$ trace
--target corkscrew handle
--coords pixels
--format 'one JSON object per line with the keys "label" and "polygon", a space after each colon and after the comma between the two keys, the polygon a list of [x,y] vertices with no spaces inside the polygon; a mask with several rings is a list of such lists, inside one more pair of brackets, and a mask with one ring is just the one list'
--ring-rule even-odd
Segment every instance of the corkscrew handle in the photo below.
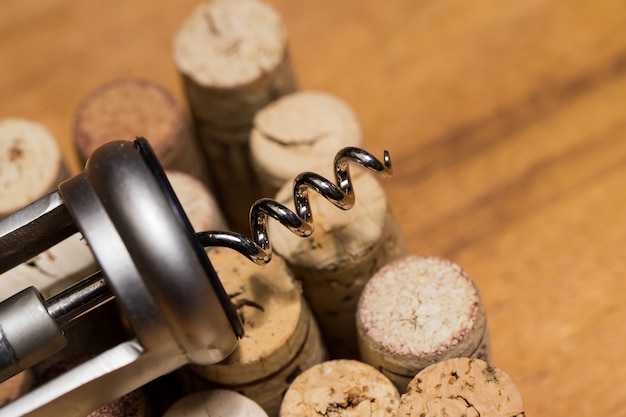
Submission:
{"label": "corkscrew handle", "polygon": [[300,173],[295,179],[293,186],[293,198],[295,205],[295,212],[276,201],[268,198],[259,199],[250,209],[250,224],[252,240],[240,234],[229,232],[209,231],[197,233],[197,237],[203,246],[208,247],[218,246],[231,248],[238,251],[257,264],[265,264],[271,260],[272,248],[268,236],[268,230],[267,223],[270,216],[297,235],[304,237],[311,235],[314,229],[314,223],[308,195],[309,189],[317,192],[337,207],[344,210],[352,208],[355,203],[355,194],[349,168],[349,163],[356,163],[384,177],[392,176],[392,167],[389,152],[384,150],[384,157],[382,162],[369,153],[359,148],[353,147],[346,147],[339,151],[334,160],[335,184],[323,177],[313,172]]}
{"label": "corkscrew handle", "polygon": [[[21,415],[40,416],[60,414],[79,416],[187,363],[208,364],[220,361],[234,350],[244,330],[202,246],[221,246],[234,249],[260,264],[270,262],[272,251],[267,229],[268,218],[274,218],[298,236],[309,236],[313,231],[314,223],[308,196],[310,190],[317,192],[339,208],[346,210],[355,204],[355,195],[348,164],[356,163],[382,176],[391,175],[391,161],[386,151],[382,162],[359,148],[344,148],[334,159],[335,184],[315,173],[307,172],[295,177],[293,189],[295,212],[269,198],[258,200],[250,210],[251,239],[232,232],[194,232],[148,142],[139,137],[134,143],[123,141],[103,145],[92,154],[84,172],[62,183],[53,195],[56,199],[53,211],[40,211],[41,201],[0,221],[0,252],[21,236],[26,245],[37,241],[36,230],[44,243],[35,247],[42,250],[65,237],[69,230],[80,230],[103,271],[45,301],[33,287],[0,304],[0,328],[3,332],[0,354],[7,351],[11,360],[0,365],[0,377],[7,377],[44,359],[62,348],[65,342],[63,328],[89,310],[113,299],[119,304],[134,332],[130,338],[6,405],[0,409],[0,417]],[[24,299],[37,315],[22,315]],[[47,216],[55,219],[60,209],[66,222],[46,221]],[[3,262],[0,254],[0,268],[10,268],[12,264]],[[46,337],[41,337],[41,328],[46,329]]]}

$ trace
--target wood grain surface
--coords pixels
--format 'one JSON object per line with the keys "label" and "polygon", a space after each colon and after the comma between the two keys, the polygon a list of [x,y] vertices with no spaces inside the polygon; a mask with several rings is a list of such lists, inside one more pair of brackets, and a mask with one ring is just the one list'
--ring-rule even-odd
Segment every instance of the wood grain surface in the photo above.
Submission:
{"label": "wood grain surface", "polygon": [[[447,257],[462,266],[476,280],[486,304],[496,365],[510,375],[520,388],[528,416],[626,416],[626,363],[623,359],[626,336],[626,256],[626,2],[614,0],[530,0],[519,2],[442,0],[435,2],[416,0],[377,1],[369,0],[268,0],[280,12],[289,31],[290,48],[301,88],[327,91],[345,100],[355,111],[363,127],[366,148],[377,155],[389,148],[394,163],[395,177],[383,182],[412,252]],[[76,106],[85,95],[101,83],[122,76],[144,77],[162,84],[183,101],[180,80],[172,62],[172,37],[182,20],[198,2],[189,0],[163,2],[137,1],[3,0],[0,15],[0,117],[21,116],[42,122],[60,139],[73,171],[80,170],[69,138]]]}

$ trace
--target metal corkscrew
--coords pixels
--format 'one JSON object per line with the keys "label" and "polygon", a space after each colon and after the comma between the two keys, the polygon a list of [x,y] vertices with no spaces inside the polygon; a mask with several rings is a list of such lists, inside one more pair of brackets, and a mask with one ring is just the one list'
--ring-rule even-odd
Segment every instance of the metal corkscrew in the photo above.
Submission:
{"label": "metal corkscrew", "polygon": [[194,232],[148,142],[140,137],[133,142],[125,141],[111,142],[97,149],[88,160],[84,171],[59,185],[59,189],[0,221],[0,273],[5,272],[77,232],[85,238],[101,270],[47,300],[32,286],[0,303],[0,381],[5,379],[48,358],[66,347],[65,327],[111,300],[116,300],[130,330],[128,338],[0,408],[0,416],[80,416],[188,363],[209,365],[230,356],[243,332],[243,327],[203,247],[222,246],[236,250],[258,264],[269,263],[272,251],[267,228],[268,217],[274,218],[297,235],[308,236],[313,232],[313,220],[307,192],[313,189],[341,209],[350,209],[355,200],[348,163],[354,162],[383,176],[391,175],[391,162],[386,150],[383,163],[359,148],[345,148],[338,153],[334,162],[336,184],[314,173],[301,173],[294,182],[295,213],[272,199],[260,199],[250,209],[252,240],[240,234],[221,231]]}

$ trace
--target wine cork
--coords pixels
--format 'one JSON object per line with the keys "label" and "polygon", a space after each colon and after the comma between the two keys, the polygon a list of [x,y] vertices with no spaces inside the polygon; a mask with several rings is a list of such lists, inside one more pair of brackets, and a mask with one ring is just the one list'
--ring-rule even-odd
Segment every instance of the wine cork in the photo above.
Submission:
{"label": "wine cork", "polygon": [[262,266],[254,264],[242,255],[229,249],[214,248],[209,255],[219,277],[236,308],[244,326],[245,335],[234,352],[225,360],[217,364],[206,366],[193,366],[192,370],[207,380],[226,388],[234,389],[257,402],[271,416],[277,416],[282,396],[297,373],[326,359],[326,353],[316,324],[301,294],[301,289],[283,260],[276,255],[268,265]]}
{"label": "wine cork", "polygon": [[476,357],[490,361],[490,352],[485,309],[473,280],[457,265],[441,258],[411,255],[382,267],[367,284],[360,297],[356,317],[360,353],[363,360],[380,370],[393,381],[402,393],[410,380],[420,371],[433,363],[456,357]]}
{"label": "wine cork", "polygon": [[297,377],[291,385],[285,395],[280,410],[280,417],[315,417],[319,416],[366,417],[372,416],[383,417],[396,417],[398,409],[400,396],[393,384],[384,376],[371,366],[354,360],[334,360],[319,364],[307,370]]}
{"label": "wine cork", "polygon": [[255,113],[277,98],[294,91],[296,84],[288,52],[286,30],[278,13],[265,3],[254,0],[215,0],[198,5],[184,21],[174,37],[173,54],[175,63],[181,75],[186,96],[196,127],[197,137],[205,149],[211,174],[215,181],[216,195],[231,227],[242,232],[250,230],[247,220],[250,205],[260,197],[249,158],[249,138]]}
{"label": "wine cork", "polygon": [[521,417],[525,416],[521,395],[511,378],[499,368],[494,368],[482,360],[467,358],[454,358],[431,365],[422,371],[409,383],[406,393],[402,394],[398,417],[435,417],[444,416],[457,417],[465,416],[502,417]]}
{"label": "wine cork", "polygon": [[[308,192],[315,230],[311,236],[305,239],[295,235],[278,223],[272,222],[269,233],[275,252],[285,259],[298,280],[302,282],[304,295],[317,320],[332,358],[357,358],[358,352],[355,321],[354,317],[359,296],[366,283],[376,270],[393,259],[403,256],[406,252],[404,240],[389,206],[383,189],[371,173],[360,169],[351,172],[357,202],[352,209],[345,211],[334,206],[313,190]],[[294,207],[291,185],[286,183],[275,198],[293,211]]]}
{"label": "wine cork", "polygon": [[316,91],[299,91],[282,97],[264,108],[256,114],[250,141],[250,149],[253,166],[258,175],[260,189],[265,196],[274,196],[285,183],[302,172],[333,161],[337,151],[347,146],[360,146],[362,142],[362,132],[355,114],[347,104],[333,95]]}
{"label": "wine cork", "polygon": [[167,410],[163,417],[268,417],[264,410],[257,403],[243,395],[231,390],[217,389],[195,393],[184,397],[178,401]]}
{"label": "wine cork", "polygon": [[43,125],[29,120],[17,118],[0,119],[0,219],[29,204],[55,189],[61,181],[67,178],[68,174],[59,145],[53,136]]}
{"label": "wine cork", "polygon": [[199,147],[194,138],[181,108],[170,93],[159,85],[147,80],[131,78],[122,78],[105,83],[87,95],[77,109],[74,122],[73,139],[80,157],[84,162],[96,148],[108,142],[116,140],[132,140],[137,136],[145,137],[150,143],[163,168],[186,172],[208,184],[209,180],[205,163]]}
{"label": "wine cork", "polygon": [[190,222],[195,231],[208,231],[227,230],[227,225],[223,215],[214,197],[206,185],[197,179],[189,175],[179,171],[166,170],[166,175]]}
{"label": "wine cork", "polygon": [[[13,212],[55,190],[60,182],[68,178],[68,172],[63,160],[61,150],[58,143],[48,130],[40,124],[23,119],[9,118],[0,121],[0,218]],[[47,296],[77,279],[81,279],[97,270],[94,259],[80,234],[75,234],[23,264],[0,274],[0,300],[4,300],[14,294],[30,286],[34,286]]]}
{"label": "wine cork", "polygon": [[25,393],[29,391],[33,383],[33,376],[31,370],[25,370],[0,383],[0,407],[10,402]]}

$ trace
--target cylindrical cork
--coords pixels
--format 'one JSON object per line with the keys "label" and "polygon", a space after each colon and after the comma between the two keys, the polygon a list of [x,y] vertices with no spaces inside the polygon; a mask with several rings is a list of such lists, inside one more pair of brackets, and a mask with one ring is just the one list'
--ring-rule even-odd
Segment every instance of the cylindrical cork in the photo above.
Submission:
{"label": "cylindrical cork", "polygon": [[291,385],[285,395],[280,410],[280,417],[315,417],[322,416],[367,417],[371,416],[384,417],[393,417],[397,415],[400,396],[393,384],[383,375],[374,368],[364,363],[353,360],[333,360],[316,365],[298,376]]}
{"label": "cylindrical cork", "polygon": [[188,103],[196,126],[197,136],[204,147],[217,191],[216,195],[231,226],[236,230],[248,232],[249,226],[247,222],[250,205],[260,197],[249,155],[249,138],[255,113],[280,96],[295,91],[296,83],[288,53],[286,30],[278,13],[265,3],[255,0],[214,0],[198,5],[183,22],[174,39],[173,54],[176,65],[181,74]]}
{"label": "cylindrical cork", "polygon": [[206,185],[194,177],[179,171],[166,170],[166,175],[190,222],[195,231],[208,231],[227,230],[226,222],[222,213],[214,197]]}
{"label": "cylindrical cork", "polygon": [[216,389],[199,392],[183,397],[167,410],[163,417],[268,417],[267,413],[256,403],[249,398],[233,390]]}
{"label": "cylindrical cork", "polygon": [[352,109],[344,102],[331,94],[315,91],[300,91],[285,96],[270,104],[258,112],[255,118],[250,143],[252,163],[257,173],[261,192],[265,196],[274,196],[285,183],[303,172],[332,161],[337,151],[347,146],[360,146],[362,142],[362,135],[359,123]]}
{"label": "cylindrical cork", "polygon": [[398,417],[421,417],[460,416],[475,417],[479,416],[498,417],[523,417],[525,414],[521,395],[511,378],[499,368],[492,367],[487,363],[481,360],[468,358],[454,358],[431,365],[422,371],[409,383],[406,391],[401,398]]}
{"label": "cylindrical cork", "polygon": [[441,258],[411,255],[382,267],[367,284],[359,300],[356,318],[361,356],[364,361],[376,367],[393,381],[402,393],[410,380],[420,371],[433,363],[456,357],[470,357],[490,360],[489,338],[485,309],[476,286],[472,279],[457,265]]}
{"label": "cylindrical cork", "polygon": [[186,172],[208,184],[207,168],[199,146],[192,135],[184,114],[180,106],[169,92],[158,84],[147,80],[132,78],[122,78],[105,83],[87,95],[77,109],[74,122],[73,139],[80,157],[84,162],[94,150],[105,143],[116,140],[132,140],[137,136],[145,137],[150,143],[163,168]]}
{"label": "cylindrical cork", "polygon": [[[56,189],[59,183],[67,178],[69,174],[64,162],[59,144],[48,130],[39,123],[19,118],[0,119],[0,218],[20,209]],[[83,278],[96,270],[95,263],[89,249],[77,233],[27,262],[0,275],[0,300],[4,300],[14,294],[30,286],[34,286],[47,296],[59,286],[67,284],[66,278]]]}
{"label": "cylindrical cork", "polygon": [[64,163],[60,147],[53,135],[41,124],[26,119],[14,118],[0,119],[0,218],[5,217],[38,199],[44,195],[56,189],[59,183],[68,177],[68,172]]}
{"label": "cylindrical cork", "polygon": [[31,370],[25,370],[0,383],[0,407],[6,404],[29,391],[33,383],[33,376]]}
{"label": "cylindrical cork", "polygon": [[301,290],[284,261],[276,255],[268,265],[260,266],[253,263],[242,255],[229,249],[215,248],[208,254],[227,293],[234,304],[243,323],[245,335],[234,352],[226,359],[218,364],[206,366],[192,366],[193,370],[207,380],[226,388],[234,389],[257,402],[271,416],[277,416],[282,396],[297,373],[325,360],[326,355],[317,326],[301,294]]}
{"label": "cylindrical cork", "polygon": [[[351,173],[357,202],[352,209],[345,211],[334,206],[317,193],[310,190],[309,195],[315,230],[312,235],[304,239],[292,233],[280,224],[273,222],[270,226],[269,235],[275,251],[285,259],[298,280],[302,282],[304,294],[317,320],[332,358],[356,358],[358,354],[356,326],[354,317],[359,296],[366,283],[381,266],[406,253],[405,243],[388,203],[384,191],[375,177],[365,170],[357,169]],[[291,185],[286,183],[275,199],[293,210],[294,206]]]}

